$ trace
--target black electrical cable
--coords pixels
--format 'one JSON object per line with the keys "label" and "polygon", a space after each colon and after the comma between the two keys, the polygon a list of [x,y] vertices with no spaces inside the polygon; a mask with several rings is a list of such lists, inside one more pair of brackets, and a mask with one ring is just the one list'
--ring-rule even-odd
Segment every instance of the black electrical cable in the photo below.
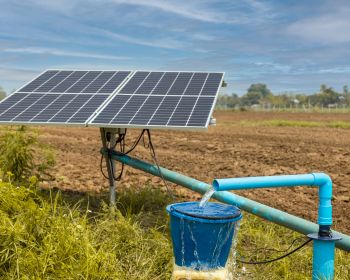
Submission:
{"label": "black electrical cable", "polygon": [[[240,263],[247,264],[259,265],[260,264],[265,264],[277,261],[289,256],[290,255],[296,252],[301,249],[305,246],[310,242],[313,240],[311,239],[309,239],[303,243],[296,248],[286,254],[283,255],[273,259],[260,261],[245,261],[241,259],[237,259],[236,261]],[[287,250],[294,244],[297,239],[295,240],[294,240]]]}
{"label": "black electrical cable", "polygon": [[154,147],[152,142],[151,135],[149,129],[146,129],[147,134],[148,138],[148,145],[146,146],[144,141],[144,146],[148,148],[149,148],[151,156],[157,167],[158,171],[159,174],[166,188],[168,193],[174,201],[175,198],[172,192],[163,175],[158,162]]}
{"label": "black electrical cable", "polygon": [[[119,143],[120,145],[120,151],[114,151],[116,152],[121,155],[126,155],[130,153],[135,149],[142,139],[143,140],[143,144],[145,148],[149,149],[151,156],[157,167],[160,176],[166,188],[169,195],[174,199],[174,196],[170,189],[170,188],[165,179],[160,168],[158,161],[152,141],[151,136],[149,129],[143,129],[142,131],[129,150],[125,152],[125,134],[119,134],[118,138],[115,143],[113,147],[110,146],[110,141],[107,146],[109,163],[111,167],[113,176],[114,176],[114,172],[113,161],[111,157],[111,154],[115,149]],[[102,175],[108,180],[110,178],[104,173],[103,166],[103,156],[102,154],[100,163],[100,167]],[[122,163],[121,171],[118,177],[113,177],[114,180],[119,181],[121,180],[124,168],[124,163]],[[144,137],[146,131],[148,138],[148,143],[146,143]]]}
{"label": "black electrical cable", "polygon": [[[122,154],[124,152],[125,146],[125,137],[126,133],[124,134],[119,134],[117,139],[112,148],[111,146],[111,142],[107,142],[106,144],[107,144],[108,153],[109,153],[114,150],[117,146],[119,143]],[[110,166],[111,166],[113,177],[114,180],[119,181],[120,181],[121,178],[124,170],[124,165],[122,162],[122,166],[120,174],[116,177],[114,175],[114,169],[113,162],[111,158],[110,154],[108,156]],[[101,156],[100,165],[100,169],[102,174],[105,178],[109,180],[109,176],[108,176],[104,173],[103,166],[103,160],[104,156],[102,154]]]}

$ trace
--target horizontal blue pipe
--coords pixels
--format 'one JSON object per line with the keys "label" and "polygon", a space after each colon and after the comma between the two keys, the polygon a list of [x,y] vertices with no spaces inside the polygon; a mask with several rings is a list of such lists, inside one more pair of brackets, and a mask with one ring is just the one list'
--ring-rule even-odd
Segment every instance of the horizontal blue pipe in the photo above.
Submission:
{"label": "horizontal blue pipe", "polygon": [[[214,193],[213,198],[224,203],[234,205],[248,212],[265,219],[298,232],[306,235],[310,233],[318,232],[319,226],[316,224],[301,218],[289,214],[279,210],[254,201],[226,191]],[[161,173],[164,179],[202,194],[206,193],[211,187],[211,185],[205,183],[192,178],[170,170],[160,167]],[[151,164],[131,157],[113,152],[111,156],[113,159],[150,174],[160,177],[160,174],[157,166]],[[336,241],[336,247],[337,247],[350,253],[350,236],[334,231],[333,232],[341,236],[343,240]],[[101,151],[102,155],[107,153],[106,149],[102,149]]]}
{"label": "horizontal blue pipe", "polygon": [[321,173],[312,173],[310,174],[288,175],[269,176],[249,177],[238,178],[216,179],[213,182],[213,186],[216,191],[235,190],[265,188],[285,187],[304,186],[315,186],[319,187],[319,196],[318,219],[318,225],[332,225],[332,207],[331,203],[332,195],[332,183],[331,179],[327,174]]}

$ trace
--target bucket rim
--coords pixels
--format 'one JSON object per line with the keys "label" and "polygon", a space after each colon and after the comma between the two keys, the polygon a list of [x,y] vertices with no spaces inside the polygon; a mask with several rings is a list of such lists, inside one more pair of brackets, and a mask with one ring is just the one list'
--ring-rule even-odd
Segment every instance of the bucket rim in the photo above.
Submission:
{"label": "bucket rim", "polygon": [[210,202],[210,203],[226,205],[234,207],[238,211],[234,215],[223,217],[208,216],[198,215],[192,213],[188,213],[180,210],[173,206],[185,205],[190,204],[198,204],[198,202],[179,202],[181,203],[177,203],[171,204],[166,207],[166,211],[168,212],[170,216],[174,216],[180,218],[188,220],[201,222],[204,223],[225,223],[234,222],[239,220],[243,217],[242,216],[241,210],[237,207],[233,205],[221,203],[214,202]]}

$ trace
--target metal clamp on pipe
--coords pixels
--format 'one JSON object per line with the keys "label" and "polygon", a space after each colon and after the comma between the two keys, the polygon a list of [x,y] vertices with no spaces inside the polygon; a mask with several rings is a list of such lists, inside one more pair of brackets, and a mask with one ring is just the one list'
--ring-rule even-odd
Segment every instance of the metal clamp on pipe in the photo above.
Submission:
{"label": "metal clamp on pipe", "polygon": [[216,191],[237,190],[247,189],[266,188],[283,187],[306,186],[319,187],[319,195],[318,218],[319,229],[317,233],[313,233],[306,235],[313,240],[313,279],[334,279],[334,257],[335,241],[342,239],[339,235],[332,233],[331,229],[332,221],[332,207],[331,203],[332,195],[332,180],[327,174],[321,173],[313,173],[311,174],[291,175],[236,178],[222,179],[215,179],[213,182],[213,186]]}

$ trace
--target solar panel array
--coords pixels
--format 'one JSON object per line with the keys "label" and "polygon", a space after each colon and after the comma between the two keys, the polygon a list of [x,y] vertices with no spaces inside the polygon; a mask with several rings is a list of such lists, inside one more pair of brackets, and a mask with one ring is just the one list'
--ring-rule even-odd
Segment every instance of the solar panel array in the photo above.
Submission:
{"label": "solar panel array", "polygon": [[0,123],[15,124],[47,124],[86,125],[104,127],[195,128],[203,128],[207,127],[223,77],[223,73],[185,72],[113,71],[70,71],[48,70],[0,103]]}

